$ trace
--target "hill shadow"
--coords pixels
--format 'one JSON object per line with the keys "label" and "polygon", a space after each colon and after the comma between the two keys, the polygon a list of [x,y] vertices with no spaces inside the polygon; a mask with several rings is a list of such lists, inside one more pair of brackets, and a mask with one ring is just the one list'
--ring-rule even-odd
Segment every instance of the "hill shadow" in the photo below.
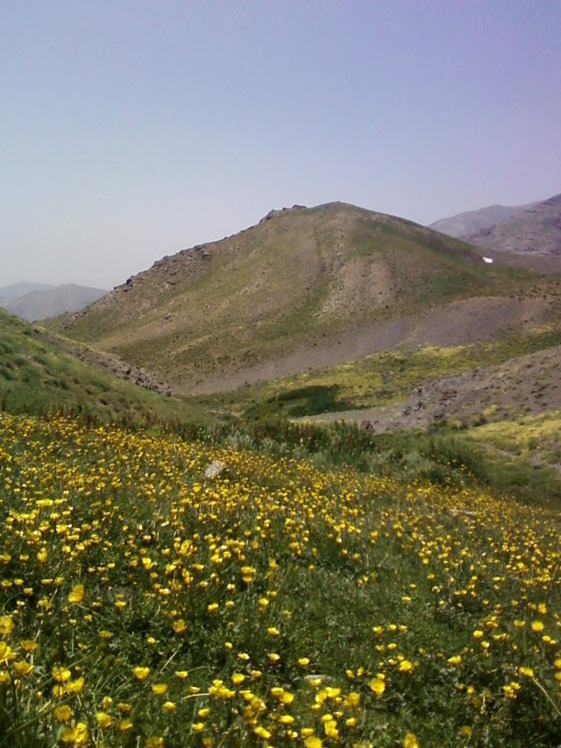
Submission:
{"label": "hill shadow", "polygon": [[315,385],[303,387],[288,391],[269,399],[268,403],[276,403],[286,416],[299,417],[349,409],[353,407],[351,402],[344,399],[339,399],[338,394],[341,388],[338,384],[332,385]]}

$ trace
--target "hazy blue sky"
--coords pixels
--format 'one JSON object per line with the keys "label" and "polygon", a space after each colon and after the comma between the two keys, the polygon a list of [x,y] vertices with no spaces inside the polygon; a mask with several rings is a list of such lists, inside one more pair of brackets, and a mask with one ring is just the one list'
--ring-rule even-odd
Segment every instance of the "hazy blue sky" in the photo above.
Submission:
{"label": "hazy blue sky", "polygon": [[0,287],[22,280],[113,287],[168,253],[228,235],[255,223],[272,208],[338,200],[428,223],[455,213],[492,204],[520,205],[561,192],[561,0],[395,0],[362,2],[347,0],[200,0],[87,0],[75,1],[0,2]]}

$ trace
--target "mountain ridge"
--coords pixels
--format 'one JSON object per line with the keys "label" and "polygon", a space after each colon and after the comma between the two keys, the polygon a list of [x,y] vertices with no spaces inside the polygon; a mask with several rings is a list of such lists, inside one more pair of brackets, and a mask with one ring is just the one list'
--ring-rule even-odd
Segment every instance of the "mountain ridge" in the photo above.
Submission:
{"label": "mountain ridge", "polygon": [[429,228],[459,239],[465,239],[476,232],[490,227],[521,213],[535,203],[518,206],[505,206],[497,204],[478,209],[462,212],[439,220],[429,225]]}
{"label": "mountain ridge", "polygon": [[76,311],[97,300],[107,292],[107,290],[73,284],[65,284],[57,286],[24,282],[0,289],[0,306],[12,313],[30,322],[47,319],[68,312]]}
{"label": "mountain ridge", "polygon": [[557,259],[561,259],[561,193],[543,200],[520,206],[509,207],[497,205],[454,215],[431,224],[430,228],[462,240],[470,244],[492,252],[503,253],[511,264],[531,266],[546,272],[561,270],[561,263]]}
{"label": "mountain ridge", "polygon": [[532,204],[523,211],[491,227],[485,228],[466,236],[465,240],[472,244],[498,251],[526,255],[546,255],[561,256],[561,193],[541,202]]}

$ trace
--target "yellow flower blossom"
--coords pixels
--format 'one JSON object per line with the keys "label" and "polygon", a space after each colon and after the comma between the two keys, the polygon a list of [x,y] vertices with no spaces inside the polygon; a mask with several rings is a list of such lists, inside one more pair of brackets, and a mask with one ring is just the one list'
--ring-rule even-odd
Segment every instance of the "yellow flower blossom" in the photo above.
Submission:
{"label": "yellow flower blossom", "polygon": [[65,722],[69,721],[72,717],[72,711],[69,705],[61,705],[54,708],[54,713],[55,719],[60,722]]}
{"label": "yellow flower blossom", "polygon": [[133,673],[135,677],[139,680],[143,680],[147,678],[151,670],[147,667],[137,666],[133,668]]}
{"label": "yellow flower blossom", "polygon": [[416,736],[411,732],[407,732],[403,740],[403,748],[418,748],[418,742]]}
{"label": "yellow flower blossom", "polygon": [[58,665],[53,667],[51,672],[54,679],[57,683],[63,683],[69,680],[71,676],[71,671],[67,668]]}
{"label": "yellow flower blossom", "polygon": [[254,729],[254,733],[259,737],[263,739],[268,740],[271,736],[271,732],[269,731],[264,727],[260,725],[257,725]]}
{"label": "yellow flower blossom", "polygon": [[164,738],[160,736],[152,736],[147,738],[145,744],[146,748],[161,748],[164,744]]}
{"label": "yellow flower blossom", "polygon": [[361,697],[360,693],[356,692],[349,692],[345,697],[344,701],[345,705],[349,708],[356,708],[360,706],[360,701]]}
{"label": "yellow flower blossom", "polygon": [[100,729],[106,729],[110,727],[112,723],[112,719],[110,715],[102,711],[97,711],[96,716],[97,724]]}
{"label": "yellow flower blossom", "polygon": [[321,739],[314,735],[310,735],[304,739],[305,748],[322,748],[323,743]]}
{"label": "yellow flower blossom", "polygon": [[68,595],[68,601],[73,604],[82,603],[85,594],[84,585],[80,583],[74,586]]}
{"label": "yellow flower blossom", "polygon": [[173,629],[176,634],[184,634],[187,629],[187,625],[184,619],[180,618],[176,620],[175,620],[172,625]]}
{"label": "yellow flower blossom", "polygon": [[63,743],[79,746],[86,745],[88,744],[88,734],[87,725],[82,722],[78,722],[76,725],[65,728],[62,734],[61,739]]}
{"label": "yellow flower blossom", "polygon": [[11,633],[14,629],[14,623],[12,617],[8,615],[2,615],[0,618],[0,635],[5,636]]}
{"label": "yellow flower blossom", "polygon": [[78,694],[83,690],[84,684],[84,678],[85,677],[81,676],[74,680],[68,680],[65,685],[65,689],[67,693]]}
{"label": "yellow flower blossom", "polygon": [[34,669],[34,665],[24,660],[15,661],[12,666],[14,670],[19,677],[25,677],[29,675]]}
{"label": "yellow flower blossom", "polygon": [[369,685],[370,689],[378,696],[381,696],[384,692],[386,688],[385,681],[378,677],[371,679]]}
{"label": "yellow flower blossom", "polygon": [[23,651],[27,653],[32,653],[37,649],[38,645],[36,641],[32,640],[28,640],[22,639],[20,641],[20,645]]}

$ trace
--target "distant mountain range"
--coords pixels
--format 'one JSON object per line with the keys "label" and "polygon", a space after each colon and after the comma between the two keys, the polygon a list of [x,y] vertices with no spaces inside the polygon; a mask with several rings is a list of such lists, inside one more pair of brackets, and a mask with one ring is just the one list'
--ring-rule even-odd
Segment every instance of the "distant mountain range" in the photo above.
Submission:
{"label": "distant mountain range", "polygon": [[23,282],[0,288],[0,306],[12,313],[29,321],[36,321],[81,309],[97,300],[107,293],[107,290],[70,284],[58,286]]}
{"label": "distant mountain range", "polygon": [[496,205],[473,211],[462,213],[443,219],[431,224],[430,228],[480,247],[498,252],[508,252],[521,255],[534,255],[561,256],[561,193],[546,200],[516,207],[508,207]]}

